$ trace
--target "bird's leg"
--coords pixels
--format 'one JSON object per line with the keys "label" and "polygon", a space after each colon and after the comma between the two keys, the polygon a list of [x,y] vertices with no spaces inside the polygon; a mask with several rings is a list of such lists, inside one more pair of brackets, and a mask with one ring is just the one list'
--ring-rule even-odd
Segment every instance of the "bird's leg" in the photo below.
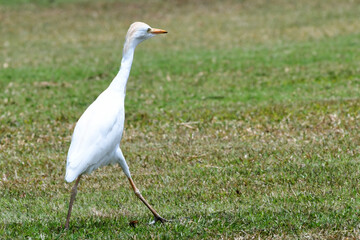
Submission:
{"label": "bird's leg", "polygon": [[69,227],[69,222],[71,214],[73,203],[74,203],[77,192],[77,187],[80,179],[82,175],[80,175],[77,179],[74,186],[73,187],[71,193],[70,201],[69,206],[67,217],[65,225],[65,226],[66,231]]}
{"label": "bird's leg", "polygon": [[128,177],[129,181],[134,191],[136,196],[142,201],[153,214],[154,216],[154,221],[150,223],[152,224],[155,223],[158,221],[160,221],[162,223],[169,221],[165,219],[160,216],[151,206],[143,197],[140,192],[135,185],[131,177]]}

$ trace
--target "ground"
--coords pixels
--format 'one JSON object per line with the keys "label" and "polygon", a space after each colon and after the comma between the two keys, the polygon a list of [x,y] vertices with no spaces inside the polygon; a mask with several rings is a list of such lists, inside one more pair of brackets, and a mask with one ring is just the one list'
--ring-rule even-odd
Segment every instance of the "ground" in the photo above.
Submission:
{"label": "ground", "polygon": [[[132,1],[38,0],[0,1],[0,239],[127,239],[221,239],[323,239],[360,238],[360,212],[359,179],[360,173],[360,0],[313,0],[293,1],[282,0],[172,1]],[[143,21],[154,27],[168,30],[168,34],[147,41],[138,46],[127,88],[125,132],[121,145],[135,182],[144,196],[162,216],[174,222],[150,226],[151,214],[133,193],[120,167],[112,166],[101,168],[81,180],[68,232],[63,229],[72,185],[64,181],[66,156],[75,123],[85,109],[109,84],[119,69],[124,38],[127,29],[133,21]]]}

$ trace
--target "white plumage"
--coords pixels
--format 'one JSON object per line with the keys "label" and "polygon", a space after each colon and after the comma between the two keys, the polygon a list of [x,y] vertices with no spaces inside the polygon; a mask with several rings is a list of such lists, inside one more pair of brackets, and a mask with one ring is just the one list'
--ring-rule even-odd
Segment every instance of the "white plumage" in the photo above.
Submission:
{"label": "white plumage", "polygon": [[71,182],[77,179],[72,191],[66,223],[65,226],[68,229],[72,206],[77,192],[77,186],[82,174],[90,173],[99,167],[114,163],[119,163],[130,183],[136,195],[153,213],[156,221],[167,221],[159,215],[147,202],[142,196],[132,180],[128,166],[122,153],[120,147],[120,142],[124,127],[125,114],[124,105],[127,81],[129,76],[136,46],[143,41],[152,37],[158,34],[168,33],[164,30],[152,28],[147,24],[140,22],[135,22],[130,27],[126,36],[120,70],[107,89],[99,95],[97,99],[87,108],[76,124],[68,153],[67,160],[65,180]]}
{"label": "white plumage", "polygon": [[[107,165],[113,163],[125,161],[118,152],[119,146],[123,131],[125,115],[124,112],[124,95],[118,92],[108,88],[93,102],[83,114],[79,120],[75,128],[68,154],[65,179],[69,182],[74,181],[80,174],[89,173],[101,166]],[[129,169],[125,167],[124,171],[127,177],[130,177]]]}

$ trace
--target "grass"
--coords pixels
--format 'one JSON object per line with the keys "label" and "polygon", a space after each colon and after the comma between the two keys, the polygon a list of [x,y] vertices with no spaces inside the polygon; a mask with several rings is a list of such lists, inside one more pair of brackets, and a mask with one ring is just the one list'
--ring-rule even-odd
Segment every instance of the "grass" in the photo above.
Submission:
{"label": "grass", "polygon": [[[132,3],[128,1],[33,1],[0,1],[0,89],[0,239],[41,239],[152,239],[244,239],[261,238],[268,239],[334,239],[359,237],[360,115],[360,38],[359,1],[334,1],[306,0],[299,2],[281,0],[231,1],[218,2],[158,1]],[[143,194],[161,215],[175,221],[164,225],[148,226],[152,215],[133,194],[119,166],[103,167],[81,181],[69,231],[63,231],[71,186],[64,181],[66,155],[75,123],[87,106],[107,87],[119,68],[123,39],[130,22],[140,20],[169,31],[169,35],[146,41],[137,48],[131,76],[128,82],[126,104],[126,128],[122,142],[122,148],[135,181]],[[134,220],[139,222],[134,229],[129,223]]]}

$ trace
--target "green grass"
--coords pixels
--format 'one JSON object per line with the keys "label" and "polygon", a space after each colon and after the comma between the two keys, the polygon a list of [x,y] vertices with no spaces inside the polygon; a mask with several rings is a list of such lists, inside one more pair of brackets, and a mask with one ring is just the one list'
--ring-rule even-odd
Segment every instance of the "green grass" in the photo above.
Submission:
{"label": "green grass", "polygon": [[[132,3],[128,1],[41,1],[0,1],[0,210],[0,239],[11,239],[152,239],[251,239],[255,238],[284,239],[360,238],[360,198],[359,194],[360,158],[360,1],[336,1],[306,0],[299,2],[282,0],[169,2],[157,1]],[[162,225],[149,226],[152,215],[132,192],[124,175],[118,166],[103,167],[82,179],[68,232],[63,229],[72,185],[64,181],[66,155],[76,121],[89,104],[107,87],[119,69],[123,39],[129,25],[137,19],[170,31],[167,35],[146,41],[137,48],[126,96],[126,127],[121,145],[134,179],[144,196],[161,215],[175,221]],[[128,223],[134,220],[140,221],[134,229]]]}

